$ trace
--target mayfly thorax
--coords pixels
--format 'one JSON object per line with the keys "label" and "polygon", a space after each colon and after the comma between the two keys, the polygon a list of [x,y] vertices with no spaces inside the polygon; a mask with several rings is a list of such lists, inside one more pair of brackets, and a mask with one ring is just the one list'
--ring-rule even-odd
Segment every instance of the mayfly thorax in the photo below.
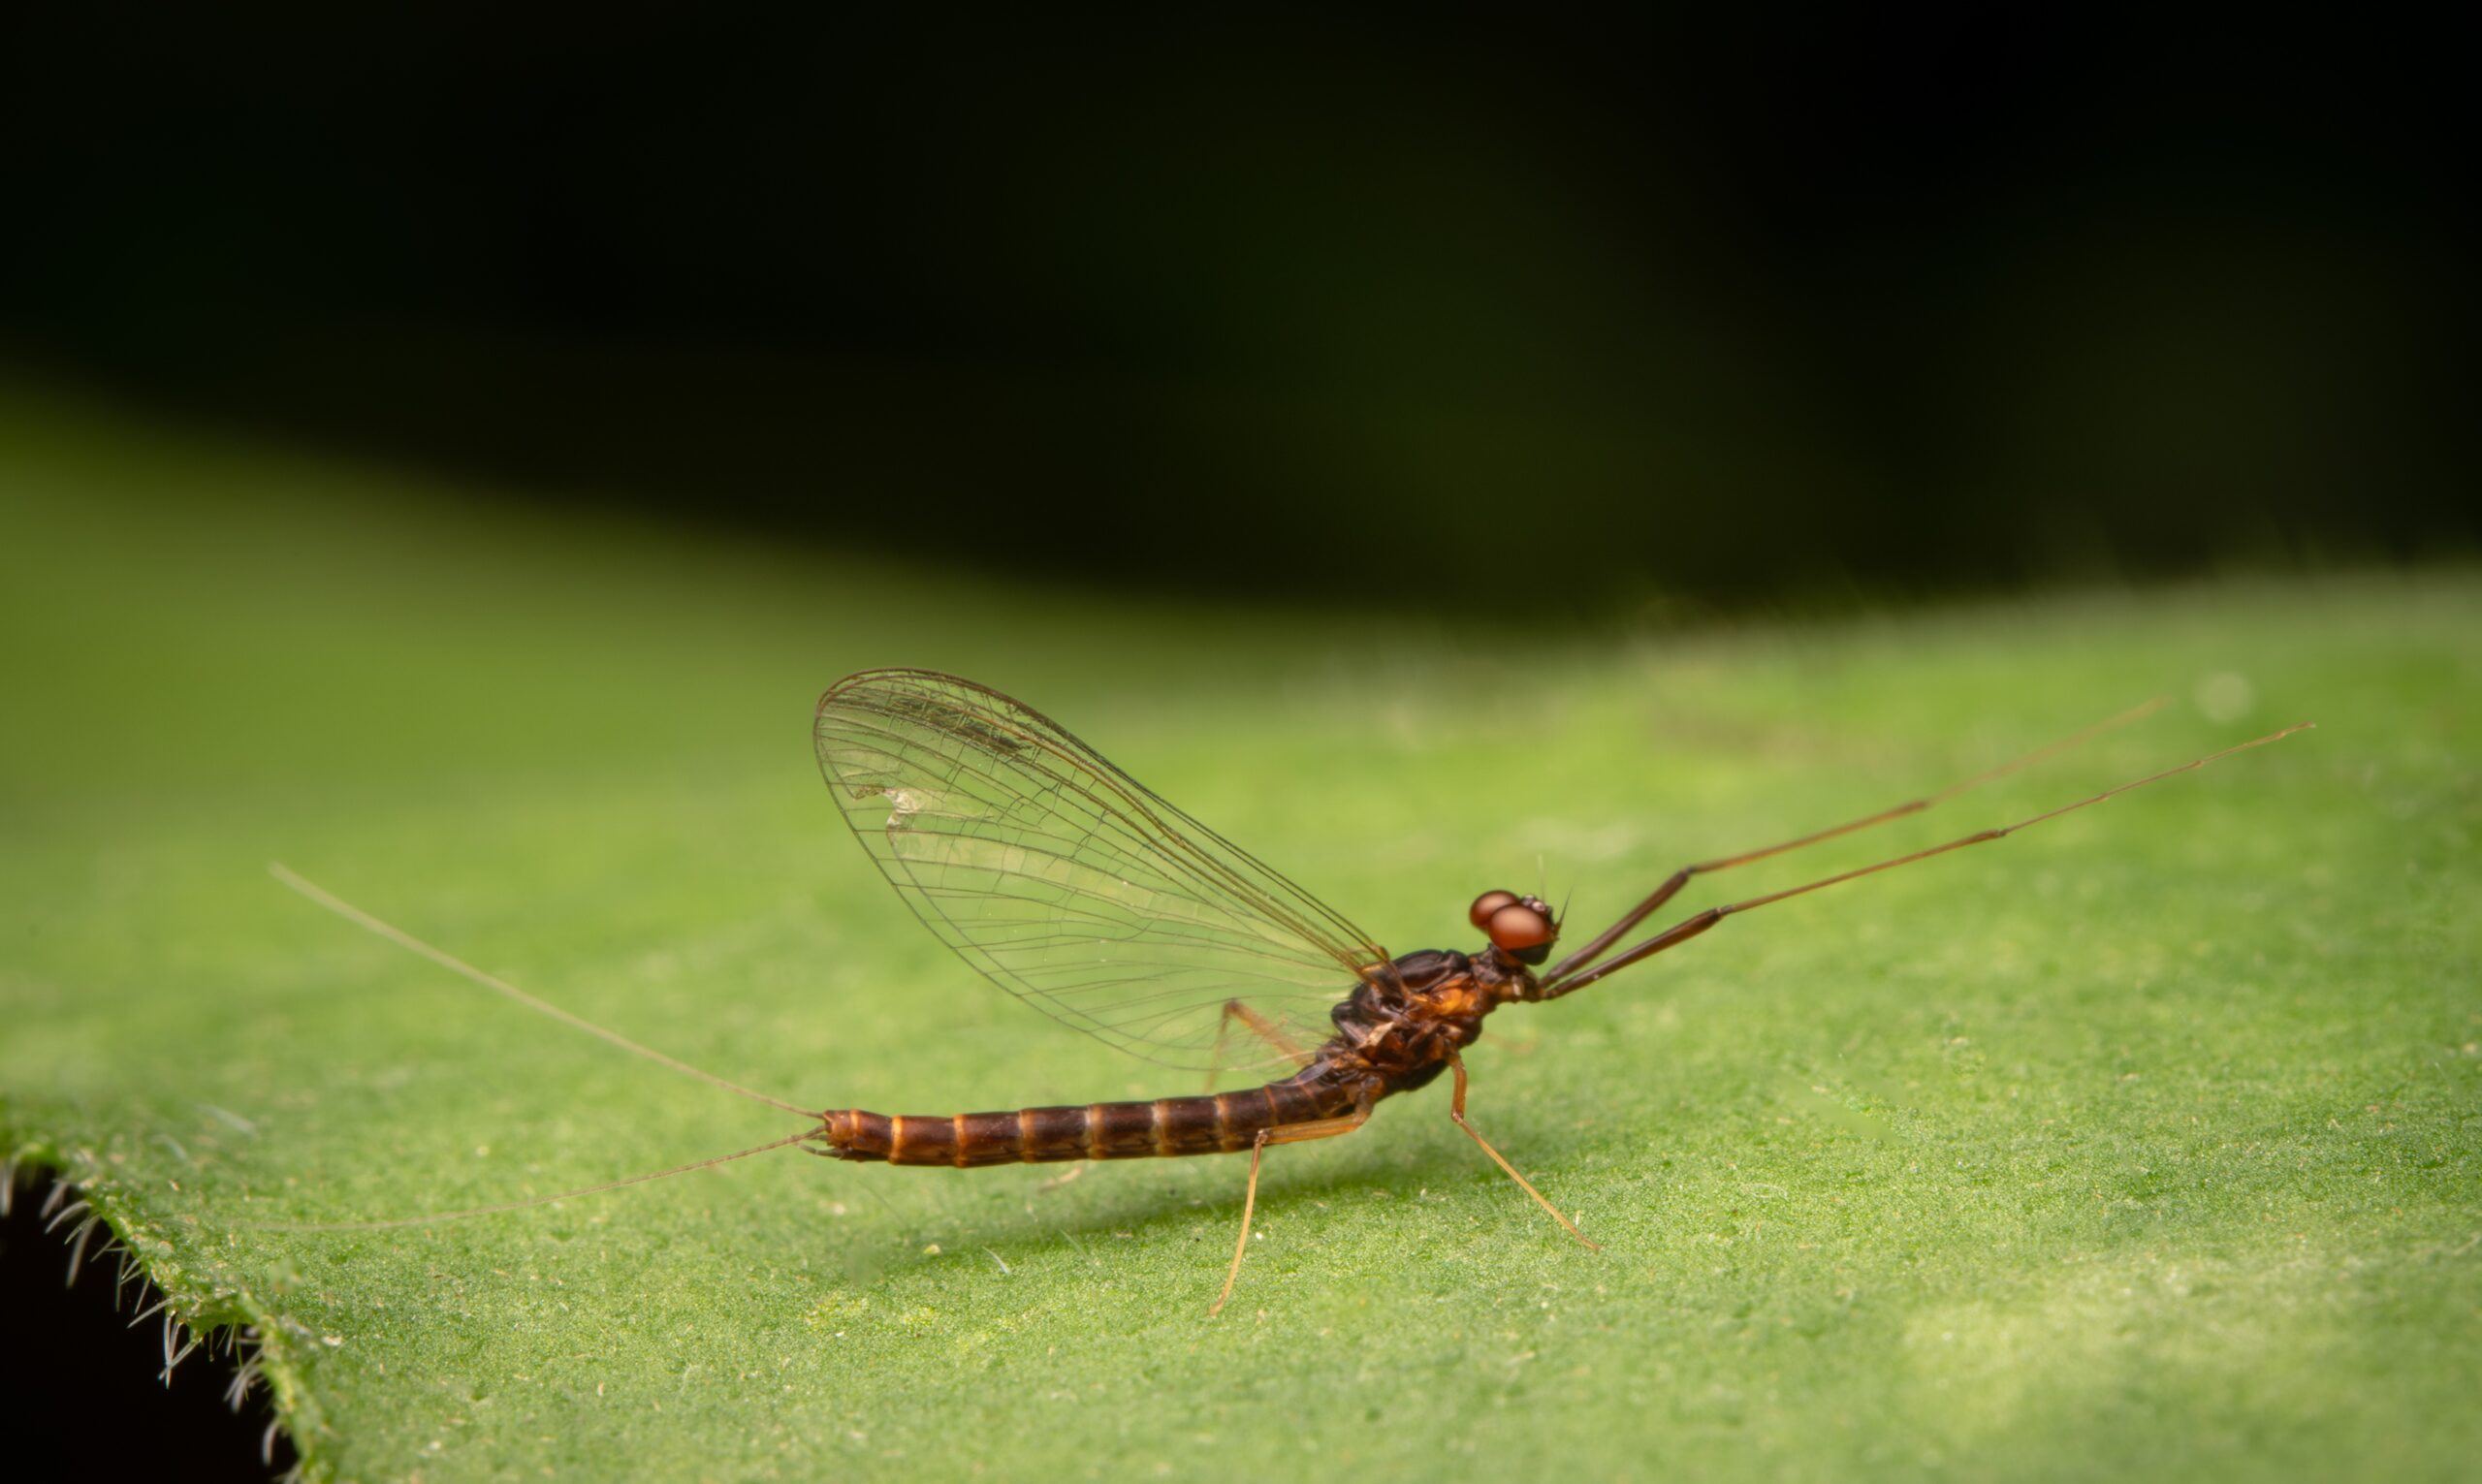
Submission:
{"label": "mayfly thorax", "polygon": [[949,1167],[1248,1152],[1250,1160],[1239,1237],[1214,1312],[1229,1298],[1248,1243],[1261,1156],[1269,1146],[1341,1136],[1362,1127],[1379,1102],[1449,1077],[1449,1118],[1573,1237],[1595,1246],[1468,1122],[1464,1051],[1500,1007],[1556,999],[1710,930],[1730,916],[2005,836],[2302,730],[2301,723],[2012,823],[1778,891],[1702,909],[1627,945],[1622,940],[1693,880],[1918,812],[2153,710],[2151,703],[1957,785],[1790,841],[1683,866],[1607,928],[1554,962],[1563,923],[1542,898],[1490,889],[1467,909],[1480,947],[1392,955],[1332,908],[1153,793],[1042,713],[985,686],[935,672],[890,668],[848,676],[819,698],[812,743],[832,797],[895,891],[933,932],[977,970],[1037,1008],[1126,1052],[1175,1069],[1256,1075],[1257,1087],[1151,1100],[926,1115],[810,1109],[685,1064],[539,999],[343,901],[279,865],[276,877],[313,900],[484,986],[621,1048],[802,1120],[802,1131],[709,1160],[533,1199],[396,1220],[316,1224],[296,1229],[370,1229],[460,1219],[640,1184],[785,1147],[851,1162]]}

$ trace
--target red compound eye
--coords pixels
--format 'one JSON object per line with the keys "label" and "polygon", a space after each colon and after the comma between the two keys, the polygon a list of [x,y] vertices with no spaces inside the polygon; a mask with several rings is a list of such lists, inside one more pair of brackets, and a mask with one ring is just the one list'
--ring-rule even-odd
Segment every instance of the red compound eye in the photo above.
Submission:
{"label": "red compound eye", "polygon": [[1512,901],[1494,910],[1483,929],[1494,945],[1503,951],[1525,962],[1537,962],[1556,937],[1556,931],[1547,914],[1522,901]]}
{"label": "red compound eye", "polygon": [[1478,930],[1485,929],[1494,914],[1503,908],[1519,902],[1520,899],[1513,893],[1503,890],[1494,890],[1478,897],[1469,909],[1469,922]]}

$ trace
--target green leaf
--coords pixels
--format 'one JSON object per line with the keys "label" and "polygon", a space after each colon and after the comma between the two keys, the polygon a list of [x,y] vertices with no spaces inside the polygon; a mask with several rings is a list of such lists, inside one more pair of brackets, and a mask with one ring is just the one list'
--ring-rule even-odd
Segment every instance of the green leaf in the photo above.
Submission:
{"label": "green leaf", "polygon": [[[0,594],[12,700],[0,739],[0,1147],[75,1180],[192,1326],[252,1325],[279,1411],[313,1471],[351,1477],[1644,1476],[2458,1475],[2482,1446],[2476,875],[2482,598],[2471,572],[2253,583],[1695,635],[1524,631],[1525,572],[1475,566],[1475,626],[1101,597],[939,564],[941,514],[832,495],[920,558],[892,564],[498,507],[483,492],[143,429],[21,395],[0,408]],[[278,1230],[517,1200],[731,1151],[800,1126],[502,1001],[307,904],[268,877],[272,859],[536,994],[698,1066],[810,1105],[939,1112],[1195,1090],[1055,1025],[966,970],[918,927],[847,837],[810,759],[809,704],[841,673],[882,662],[953,669],[1024,697],[1396,947],[1471,946],[1462,905],[1490,886],[1573,894],[1573,935],[1610,918],[1677,864],[1801,834],[1957,779],[2162,690],[2164,713],[1920,817],[1699,884],[1682,912],[2006,821],[2301,718],[2321,729],[1990,845],[1765,909],[1558,1005],[1506,1011],[1472,1056],[1474,1119],[1605,1250],[1572,1244],[1448,1122],[1444,1088],[1392,1101],[1354,1138],[1272,1152],[1234,1304],[1208,1319],[1239,1215],[1238,1159],[965,1172],[843,1166],[782,1152],[629,1190],[447,1225],[380,1231]]]}

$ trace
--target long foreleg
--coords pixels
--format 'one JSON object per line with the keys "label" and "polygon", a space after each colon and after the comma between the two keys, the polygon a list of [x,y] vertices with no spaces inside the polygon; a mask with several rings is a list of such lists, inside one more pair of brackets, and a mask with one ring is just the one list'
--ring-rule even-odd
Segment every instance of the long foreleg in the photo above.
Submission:
{"label": "long foreleg", "polygon": [[1619,920],[1539,975],[1545,985],[1579,973],[1698,876],[1748,865],[1926,810],[1936,805],[2068,750],[2100,734],[2149,715],[2165,703],[2160,697],[1960,782],[1841,824],[1768,846],[1688,865],[1678,869]]}
{"label": "long foreleg", "polygon": [[[1724,918],[1978,844],[1996,841],[2027,828],[2104,802],[2141,787],[2196,770],[2233,754],[2269,744],[2313,724],[2304,722],[2133,780],[2042,813],[1786,889],[1711,907],[1684,919],[1589,968],[1557,967],[1542,976],[1535,998],[1544,1000],[1560,997],[1708,931]],[[1639,909],[1588,947],[1596,953],[1645,914]],[[1652,900],[1658,903],[1670,894],[1668,890]],[[1569,963],[1583,962],[1583,952]]]}

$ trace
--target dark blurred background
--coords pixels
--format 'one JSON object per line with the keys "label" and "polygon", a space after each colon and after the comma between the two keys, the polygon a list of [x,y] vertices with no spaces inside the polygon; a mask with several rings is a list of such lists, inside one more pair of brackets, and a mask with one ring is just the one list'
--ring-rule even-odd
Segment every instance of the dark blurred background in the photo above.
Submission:
{"label": "dark blurred background", "polygon": [[1469,602],[1472,581],[1520,609],[1668,612],[2469,553],[2474,543],[2475,213],[2468,29],[2002,14],[1951,17],[1321,21],[1283,31],[1193,16],[961,21],[833,7],[765,20],[622,4],[592,13],[449,6],[249,19],[197,10],[14,6],[0,24],[0,355],[16,373],[216,424],[483,480],[509,497],[656,512],[806,540],[1128,586],[1420,606]]}

